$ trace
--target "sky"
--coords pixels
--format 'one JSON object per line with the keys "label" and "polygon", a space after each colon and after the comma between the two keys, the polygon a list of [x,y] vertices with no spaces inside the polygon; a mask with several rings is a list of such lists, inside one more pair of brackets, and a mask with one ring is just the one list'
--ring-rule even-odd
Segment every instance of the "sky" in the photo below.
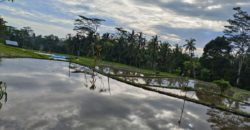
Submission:
{"label": "sky", "polygon": [[233,17],[234,12],[231,8],[239,6],[245,11],[250,12],[250,0],[15,0],[15,2],[0,2],[0,16],[4,18],[8,23],[7,25],[10,25],[19,28],[29,26],[38,34],[46,35],[53,34],[63,38],[69,33],[76,34],[73,30],[74,25],[74,21],[79,15],[83,15],[89,17],[101,18],[106,20],[98,30],[100,33],[109,32],[115,32],[115,27],[122,27],[128,30],[134,30],[138,32],[143,32],[148,37],[158,34],[161,40],[168,41],[173,44],[178,43],[182,45],[185,44],[185,39],[196,38],[197,55],[201,55],[204,45],[218,36],[223,35],[224,26],[228,24],[227,20]]}

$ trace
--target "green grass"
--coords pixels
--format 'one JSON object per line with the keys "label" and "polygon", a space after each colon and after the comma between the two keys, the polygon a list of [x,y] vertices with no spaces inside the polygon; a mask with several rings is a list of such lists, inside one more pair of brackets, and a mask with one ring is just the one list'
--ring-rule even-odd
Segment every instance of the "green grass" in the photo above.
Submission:
{"label": "green grass", "polygon": [[34,58],[43,59],[47,59],[50,57],[43,55],[42,55],[35,53],[35,51],[24,49],[19,48],[10,46],[7,46],[1,43],[0,44],[0,57],[9,58]]}
{"label": "green grass", "polygon": [[245,90],[233,87],[232,87],[229,89],[235,93],[232,98],[238,99],[239,100],[243,100],[247,98],[250,98],[250,91]]}
{"label": "green grass", "polygon": [[[9,58],[32,58],[45,59],[49,59],[49,57],[45,55],[43,55],[36,53],[37,51],[25,49],[9,46],[3,45],[5,44],[0,43],[0,57]],[[114,67],[114,68],[123,69],[130,71],[134,71],[139,72],[145,74],[154,74],[154,71],[145,69],[142,69],[127,65],[113,62],[105,61],[100,60],[102,61],[98,61],[98,65]],[[93,67],[94,65],[94,60],[93,58],[85,57],[80,57],[76,58],[76,56],[73,56],[65,54],[58,54],[60,55],[69,56],[73,58],[72,62],[82,65]],[[177,77],[177,75],[164,72],[160,72],[159,76],[173,77]]]}

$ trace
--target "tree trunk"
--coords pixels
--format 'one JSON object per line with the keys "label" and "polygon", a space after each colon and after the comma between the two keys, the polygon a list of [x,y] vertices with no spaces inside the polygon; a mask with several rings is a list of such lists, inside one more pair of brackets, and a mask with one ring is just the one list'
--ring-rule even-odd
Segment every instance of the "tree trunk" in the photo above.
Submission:
{"label": "tree trunk", "polygon": [[238,86],[240,82],[240,77],[242,69],[242,67],[244,62],[245,56],[240,56],[239,61],[238,71],[237,74],[236,85]]}
{"label": "tree trunk", "polygon": [[93,41],[91,45],[92,52],[92,56],[95,57],[95,43]]}
{"label": "tree trunk", "polygon": [[192,69],[193,73],[193,78],[196,78],[196,74],[194,64],[193,66],[193,71]]}

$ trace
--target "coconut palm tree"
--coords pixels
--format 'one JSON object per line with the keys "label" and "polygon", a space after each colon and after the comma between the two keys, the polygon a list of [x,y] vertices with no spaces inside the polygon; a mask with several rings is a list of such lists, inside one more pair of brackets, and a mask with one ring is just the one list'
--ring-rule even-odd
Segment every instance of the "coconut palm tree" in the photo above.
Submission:
{"label": "coconut palm tree", "polygon": [[186,40],[187,43],[184,45],[185,49],[186,52],[188,49],[190,57],[193,57],[194,53],[195,49],[196,51],[195,43],[196,45],[195,41],[197,41],[193,38],[189,39],[191,40]]}
{"label": "coconut palm tree", "polygon": [[196,77],[195,74],[195,68],[194,64],[195,66],[194,62],[195,63],[193,59],[192,59],[194,55],[194,51],[196,50],[195,43],[196,40],[193,38],[189,39],[191,40],[186,40],[187,43],[184,45],[185,49],[186,52],[188,49],[189,53],[189,54],[191,58],[190,62],[192,66],[191,68],[192,68],[193,75],[194,79]]}

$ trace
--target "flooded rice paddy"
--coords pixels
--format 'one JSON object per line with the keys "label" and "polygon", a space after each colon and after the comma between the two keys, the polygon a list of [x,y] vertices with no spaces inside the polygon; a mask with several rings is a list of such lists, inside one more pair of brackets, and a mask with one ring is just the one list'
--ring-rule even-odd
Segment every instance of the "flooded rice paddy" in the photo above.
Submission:
{"label": "flooded rice paddy", "polygon": [[[0,129],[9,130],[17,129],[22,130],[46,129],[50,130],[67,130],[71,129],[80,130],[84,129],[93,130],[100,130],[104,129],[109,130],[118,130],[123,129],[136,130],[140,129],[145,130],[190,130],[208,130],[213,129],[238,130],[246,130],[250,129],[250,119],[248,118],[200,105],[180,99],[141,89],[109,78],[100,74],[91,72],[88,68],[84,67],[88,73],[71,73],[76,70],[69,69],[69,63],[65,62],[30,59],[2,59],[0,63],[0,81],[6,84],[6,91],[2,84],[0,91],[7,94],[7,97],[2,96],[0,100],[1,104],[0,117]],[[144,84],[149,86],[163,86],[155,88],[174,93],[184,93],[180,90],[176,89],[162,88],[167,84],[169,84],[170,80],[164,79],[160,84],[153,81],[148,81],[144,78],[140,78],[137,83]],[[201,100],[218,100],[215,102],[231,102],[224,99],[218,99],[218,95],[212,96],[208,96],[202,91],[195,92],[191,91],[186,94]],[[197,88],[197,81],[189,81],[189,85]],[[230,106],[243,107],[240,103],[233,102]],[[124,75],[124,71],[120,70],[119,73]],[[106,70],[107,73],[112,70]],[[141,74],[135,74],[142,76]]]}

